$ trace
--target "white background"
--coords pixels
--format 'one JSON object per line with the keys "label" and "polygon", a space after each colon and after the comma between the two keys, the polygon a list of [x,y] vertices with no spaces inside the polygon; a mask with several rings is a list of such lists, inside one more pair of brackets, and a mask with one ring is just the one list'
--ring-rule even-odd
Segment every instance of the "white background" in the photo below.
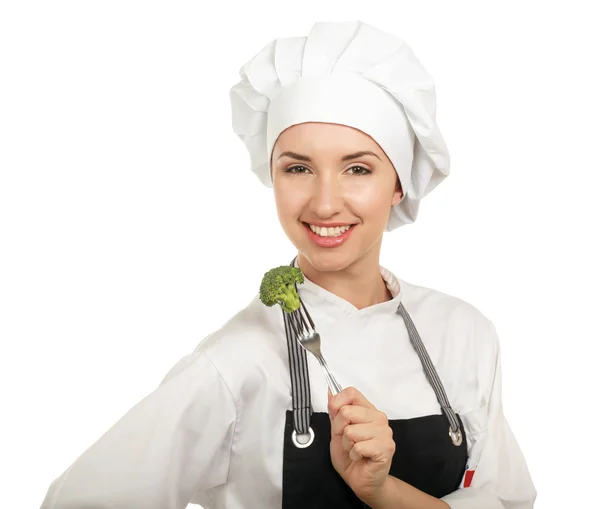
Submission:
{"label": "white background", "polygon": [[403,279],[447,292],[471,302],[494,321],[502,339],[505,411],[527,459],[539,494],[537,508],[592,507],[597,501],[598,448],[597,377],[599,253],[598,242],[599,129],[598,28],[588,2],[329,1],[216,3],[135,1],[39,2],[4,1],[0,8],[0,380],[2,415],[0,419],[1,505],[8,508],[38,508],[51,481],[136,402],[155,388],[172,365],[253,298],[265,270],[290,260],[295,251],[278,226],[271,194],[249,170],[249,155],[231,129],[228,90],[238,79],[238,69],[274,37],[306,35],[314,21],[362,20],[404,38],[436,81],[439,123],[452,155],[452,175],[423,202],[418,222],[385,235],[382,263]]}

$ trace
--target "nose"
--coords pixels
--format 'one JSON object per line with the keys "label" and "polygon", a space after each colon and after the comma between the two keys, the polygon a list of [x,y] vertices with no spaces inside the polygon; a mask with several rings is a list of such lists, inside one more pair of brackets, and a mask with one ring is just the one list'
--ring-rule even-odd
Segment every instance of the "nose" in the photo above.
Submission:
{"label": "nose", "polygon": [[343,210],[345,201],[343,196],[342,187],[335,175],[329,174],[321,174],[314,182],[311,204],[311,208],[315,215],[322,219],[327,219],[332,217]]}

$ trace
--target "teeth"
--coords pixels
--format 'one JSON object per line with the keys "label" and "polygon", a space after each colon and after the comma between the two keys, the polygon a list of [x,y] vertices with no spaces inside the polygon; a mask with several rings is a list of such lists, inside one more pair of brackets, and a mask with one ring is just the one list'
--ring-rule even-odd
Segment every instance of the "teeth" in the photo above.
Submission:
{"label": "teeth", "polygon": [[350,229],[351,225],[347,225],[340,227],[328,227],[330,228],[316,226],[311,224],[309,224],[310,229],[316,234],[323,237],[335,237],[340,235]]}

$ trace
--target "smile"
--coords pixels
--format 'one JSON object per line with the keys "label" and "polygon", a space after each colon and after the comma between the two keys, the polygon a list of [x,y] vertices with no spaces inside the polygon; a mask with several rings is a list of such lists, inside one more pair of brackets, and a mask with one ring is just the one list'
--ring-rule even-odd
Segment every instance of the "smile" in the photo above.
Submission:
{"label": "smile", "polygon": [[313,233],[321,237],[337,237],[341,235],[350,229],[353,225],[348,225],[332,227],[323,227],[306,223]]}

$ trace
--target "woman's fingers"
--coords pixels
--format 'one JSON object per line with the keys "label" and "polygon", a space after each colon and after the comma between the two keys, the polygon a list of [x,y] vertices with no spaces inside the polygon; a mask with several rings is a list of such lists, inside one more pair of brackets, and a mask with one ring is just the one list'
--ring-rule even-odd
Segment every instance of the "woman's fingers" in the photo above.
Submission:
{"label": "woman's fingers", "polygon": [[342,432],[342,447],[348,453],[356,443],[371,440],[376,438],[393,441],[393,430],[388,426],[377,426],[370,423],[363,423],[359,424],[350,424],[345,427]]}
{"label": "woman's fingers", "polygon": [[351,460],[356,462],[365,459],[380,463],[385,463],[390,462],[395,451],[395,441],[379,437],[376,437],[368,440],[357,442],[353,445],[349,452],[349,457]]}
{"label": "woman's fingers", "polygon": [[353,387],[348,387],[338,394],[334,396],[329,395],[328,402],[328,408],[331,418],[334,419],[341,408],[346,405],[350,405],[359,406],[376,410],[376,407],[359,391]]}
{"label": "woman's fingers", "polygon": [[373,410],[364,407],[347,405],[340,408],[332,422],[331,429],[332,431],[332,435],[341,435],[343,432],[345,427],[350,424],[368,423],[373,420]]}
{"label": "woman's fingers", "polygon": [[342,436],[342,446],[343,450],[349,453],[355,444],[359,442],[366,441],[376,438],[389,439],[393,439],[393,432],[389,426],[375,426],[370,423],[363,423],[359,424],[352,424],[348,425],[343,429]]}
{"label": "woman's fingers", "polygon": [[395,450],[395,443],[393,439],[393,433],[389,425],[387,416],[372,404],[355,388],[349,387],[335,396],[329,395],[328,409],[330,414],[332,439],[336,437],[341,443],[341,448],[351,460],[357,462],[366,458],[375,462],[386,464],[390,462]]}
{"label": "woman's fingers", "polygon": [[354,405],[345,405],[340,408],[331,424],[332,435],[341,435],[346,427],[351,424],[360,424],[367,423],[378,428],[389,428],[387,416],[378,410]]}

